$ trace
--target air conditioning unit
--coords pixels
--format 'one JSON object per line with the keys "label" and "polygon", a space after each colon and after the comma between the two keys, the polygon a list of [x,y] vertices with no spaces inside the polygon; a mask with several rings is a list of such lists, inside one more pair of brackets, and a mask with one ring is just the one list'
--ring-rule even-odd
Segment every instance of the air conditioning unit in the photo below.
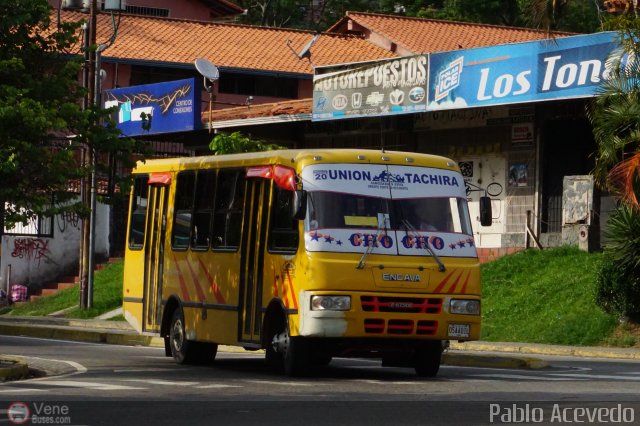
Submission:
{"label": "air conditioning unit", "polygon": [[126,0],[104,0],[103,10],[108,11],[126,11]]}
{"label": "air conditioning unit", "polygon": [[62,8],[64,9],[77,10],[82,10],[84,11],[89,10],[90,6],[90,0],[63,0],[62,3]]}
{"label": "air conditioning unit", "polygon": [[[127,0],[97,0],[97,6],[105,11],[126,11]],[[62,0],[62,9],[75,10],[88,11],[90,7],[91,0]]]}

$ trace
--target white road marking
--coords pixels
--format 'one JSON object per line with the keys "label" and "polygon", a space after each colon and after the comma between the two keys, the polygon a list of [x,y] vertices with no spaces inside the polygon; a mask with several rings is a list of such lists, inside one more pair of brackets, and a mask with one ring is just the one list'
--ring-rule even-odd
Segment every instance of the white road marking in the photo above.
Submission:
{"label": "white road marking", "polygon": [[199,389],[204,389],[223,388],[241,388],[244,386],[236,385],[214,384],[209,384],[211,385],[208,385],[194,386]]}
{"label": "white road marking", "polygon": [[260,384],[280,385],[283,386],[317,386],[318,384],[305,383],[293,382],[277,381],[255,380],[245,380],[246,382]]}
{"label": "white road marking", "polygon": [[586,374],[580,374],[558,373],[549,373],[554,376],[571,377],[590,379],[600,379],[621,380],[636,381],[640,381],[640,377],[636,377],[616,375],[608,375]]}
{"label": "white road marking", "polygon": [[422,385],[426,382],[418,380],[417,378],[416,381],[386,381],[370,379],[355,379],[357,380],[352,380],[352,381],[364,383],[375,384],[385,384],[402,385]]}
{"label": "white road marking", "polygon": [[131,368],[129,369],[117,369],[112,371],[115,373],[122,373],[143,372],[167,372],[180,371],[184,371],[184,369],[178,368]]}
{"label": "white road marking", "polygon": [[[529,375],[507,374],[474,374],[469,376],[474,378],[499,379],[517,379],[521,380],[554,381],[564,381],[575,380],[575,378],[571,378],[569,377],[565,378],[555,377],[537,376]],[[581,379],[582,375],[577,375],[576,376]]]}
{"label": "white road marking", "polygon": [[53,386],[75,388],[82,388],[100,390],[145,390],[148,388],[140,387],[127,386],[119,385],[115,385],[103,383],[93,382],[80,381],[62,380],[51,380],[47,381],[40,382],[40,384],[48,386]]}
{"label": "white road marking", "polygon": [[17,393],[21,394],[27,392],[42,392],[46,391],[44,389],[28,388],[19,388],[18,387],[14,388],[0,389],[0,393],[7,393],[5,394]]}
{"label": "white road marking", "polygon": [[195,386],[200,384],[200,382],[176,381],[170,381],[158,379],[148,379],[141,378],[137,379],[118,379],[122,381],[135,382],[142,382],[146,384],[164,385],[169,386]]}

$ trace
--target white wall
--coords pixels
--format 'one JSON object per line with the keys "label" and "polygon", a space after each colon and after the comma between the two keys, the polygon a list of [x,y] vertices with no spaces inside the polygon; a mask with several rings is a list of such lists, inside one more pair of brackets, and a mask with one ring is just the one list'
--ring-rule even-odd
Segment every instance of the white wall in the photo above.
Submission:
{"label": "white wall", "polygon": [[[54,217],[53,238],[25,236],[3,236],[1,241],[0,270],[0,288],[7,290],[10,284],[22,284],[34,288],[38,288],[47,283],[55,281],[65,275],[77,275],[81,230],[82,223],[76,215],[68,214]],[[109,257],[109,224],[110,206],[98,203],[96,210],[96,229],[95,252],[97,257]],[[7,282],[7,271],[10,264],[11,276],[10,283]]]}

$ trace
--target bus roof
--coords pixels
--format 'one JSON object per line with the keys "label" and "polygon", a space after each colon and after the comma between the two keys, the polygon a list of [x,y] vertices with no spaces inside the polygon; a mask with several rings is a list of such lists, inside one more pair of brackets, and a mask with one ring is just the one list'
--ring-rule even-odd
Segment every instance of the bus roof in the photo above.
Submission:
{"label": "bus roof", "polygon": [[139,161],[133,173],[166,172],[195,169],[229,167],[239,167],[269,164],[279,164],[292,167],[298,171],[308,164],[335,163],[350,163],[407,165],[439,168],[459,171],[457,163],[451,159],[441,156],[411,152],[389,151],[358,149],[294,149],[290,150],[279,150],[234,154],[168,158]]}

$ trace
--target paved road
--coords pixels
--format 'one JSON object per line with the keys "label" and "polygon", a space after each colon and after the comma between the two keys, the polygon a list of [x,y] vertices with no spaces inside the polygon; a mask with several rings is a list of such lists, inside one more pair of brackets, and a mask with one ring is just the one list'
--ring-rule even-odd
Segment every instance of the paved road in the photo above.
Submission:
{"label": "paved road", "polygon": [[[550,417],[554,404],[601,405],[608,409],[629,407],[634,410],[634,419],[640,421],[640,362],[568,357],[547,357],[552,366],[539,370],[516,370],[443,366],[436,379],[420,379],[409,369],[379,367],[379,361],[358,359],[337,359],[325,370],[312,377],[293,379],[272,373],[265,368],[261,354],[232,352],[220,353],[212,366],[178,366],[158,348],[118,346],[21,337],[0,336],[0,347],[3,354],[26,356],[31,365],[51,370],[59,375],[0,385],[0,402],[26,401],[30,405],[55,400],[71,404],[76,417],[89,416],[89,425],[108,420],[122,423],[123,419],[109,417],[125,410],[132,419],[155,417],[158,424],[190,419],[188,423],[210,423],[212,414],[218,420],[213,424],[227,424],[223,420],[237,424],[257,422],[268,424],[302,424],[469,424],[494,423],[510,410],[516,415],[518,408],[541,407]],[[105,412],[96,418],[96,411]]]}

